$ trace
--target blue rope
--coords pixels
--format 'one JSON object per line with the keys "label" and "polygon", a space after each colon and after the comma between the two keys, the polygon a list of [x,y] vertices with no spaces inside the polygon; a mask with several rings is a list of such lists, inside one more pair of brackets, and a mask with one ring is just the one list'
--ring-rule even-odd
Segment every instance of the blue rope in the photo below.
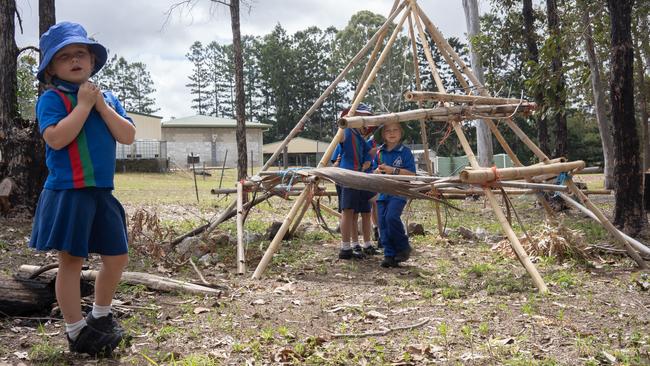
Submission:
{"label": "blue rope", "polygon": [[[556,185],[564,185],[565,181],[572,176],[566,172],[561,172],[557,177],[556,181]],[[553,196],[554,197],[555,197],[559,196],[559,192],[556,191]]]}

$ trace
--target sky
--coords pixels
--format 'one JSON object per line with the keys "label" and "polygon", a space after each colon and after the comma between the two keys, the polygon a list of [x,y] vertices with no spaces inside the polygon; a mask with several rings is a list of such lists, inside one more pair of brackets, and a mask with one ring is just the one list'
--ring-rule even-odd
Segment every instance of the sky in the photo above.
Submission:
{"label": "sky", "polygon": [[[156,91],[153,95],[160,110],[154,114],[164,119],[195,115],[190,106],[191,97],[187,86],[192,64],[184,57],[193,42],[201,41],[204,45],[214,40],[223,44],[232,43],[229,8],[214,4],[207,0],[192,0],[192,7],[180,6],[170,13],[170,7],[182,0],[152,0],[144,1],[122,0],[101,1],[97,0],[56,0],[56,20],[77,22],[83,25],[91,36],[109,49],[109,58],[114,54],[124,57],[128,62],[144,62],[151,74]],[[241,0],[249,4],[250,8],[243,5],[240,13],[242,35],[264,35],[270,33],[273,27],[279,23],[290,35],[313,25],[323,29],[329,26],[343,29],[352,15],[361,10],[369,10],[387,17],[394,0]],[[419,5],[446,37],[455,36],[465,40],[466,26],[461,0],[419,0]],[[22,19],[23,34],[16,23],[16,41],[19,47],[38,46],[38,2],[34,0],[15,0]],[[484,1],[479,3],[481,14],[489,5]]]}

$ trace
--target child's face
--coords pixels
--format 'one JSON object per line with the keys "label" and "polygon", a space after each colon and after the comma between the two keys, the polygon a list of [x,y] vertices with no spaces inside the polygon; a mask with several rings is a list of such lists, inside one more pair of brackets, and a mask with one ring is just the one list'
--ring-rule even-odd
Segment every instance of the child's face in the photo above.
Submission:
{"label": "child's face", "polygon": [[388,144],[397,144],[401,140],[402,134],[401,127],[399,124],[393,123],[392,124],[388,124],[383,127],[382,135],[384,142]]}
{"label": "child's face", "polygon": [[54,56],[47,69],[49,74],[63,80],[77,84],[81,84],[87,81],[90,77],[93,71],[95,62],[94,57],[86,45],[78,44],[71,44],[58,51]]}

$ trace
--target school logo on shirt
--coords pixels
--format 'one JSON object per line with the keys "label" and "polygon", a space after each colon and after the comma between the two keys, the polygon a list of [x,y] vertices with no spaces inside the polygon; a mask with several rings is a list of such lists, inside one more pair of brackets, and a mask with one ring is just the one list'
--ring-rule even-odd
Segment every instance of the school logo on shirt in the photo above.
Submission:
{"label": "school logo on shirt", "polygon": [[395,166],[401,167],[403,164],[402,157],[400,156],[398,156],[394,161],[392,165]]}

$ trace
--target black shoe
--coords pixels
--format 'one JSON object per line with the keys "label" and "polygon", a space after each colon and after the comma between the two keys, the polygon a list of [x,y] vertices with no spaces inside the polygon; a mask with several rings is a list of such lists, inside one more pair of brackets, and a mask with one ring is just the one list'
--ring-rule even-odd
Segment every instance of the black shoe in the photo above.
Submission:
{"label": "black shoe", "polygon": [[112,333],[117,334],[120,338],[124,340],[128,346],[132,338],[132,337],[125,332],[125,331],[114,318],[112,313],[109,313],[107,316],[96,318],[92,315],[92,311],[86,316],[86,321],[87,325],[99,331],[106,333]]}
{"label": "black shoe", "polygon": [[407,248],[399,252],[395,255],[395,260],[398,262],[402,262],[407,260],[410,258],[410,254],[412,250],[412,249],[409,245]]}
{"label": "black shoe", "polygon": [[360,245],[356,245],[352,250],[353,250],[353,254],[356,259],[362,259],[366,258],[366,255],[363,249]]}
{"label": "black shoe", "polygon": [[391,256],[385,256],[383,260],[380,265],[385,268],[394,268],[399,267],[399,263],[400,262],[396,261],[395,257]]}
{"label": "black shoe", "polygon": [[339,252],[339,259],[345,260],[354,259],[362,259],[365,257],[362,252],[359,252],[352,249],[348,249],[346,250],[341,249]]}
{"label": "black shoe", "polygon": [[86,353],[94,357],[108,357],[112,356],[112,351],[118,346],[122,339],[118,334],[102,332],[89,326],[85,326],[74,341],[67,336],[70,351],[81,354]]}
{"label": "black shoe", "polygon": [[367,247],[362,249],[363,253],[367,255],[377,255],[381,253],[378,249],[373,246],[371,245]]}

